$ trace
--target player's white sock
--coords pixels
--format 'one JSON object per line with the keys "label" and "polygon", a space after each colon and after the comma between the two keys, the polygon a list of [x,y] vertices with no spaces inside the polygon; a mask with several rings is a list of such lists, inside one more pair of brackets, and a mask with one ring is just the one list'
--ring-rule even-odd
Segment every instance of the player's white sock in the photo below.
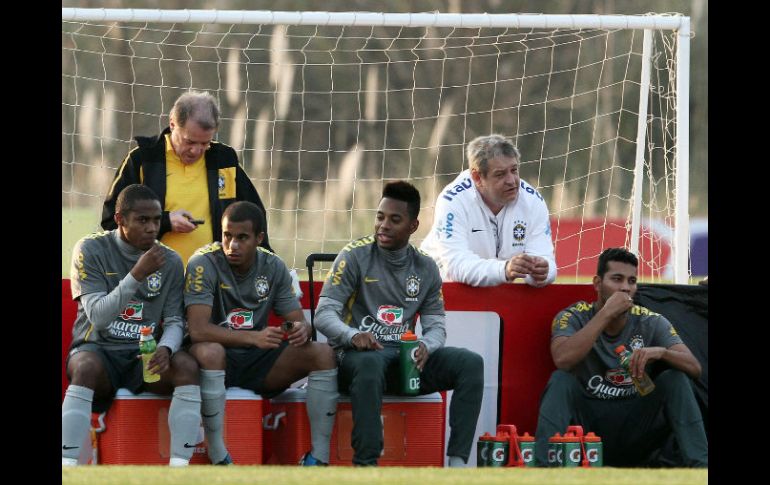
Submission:
{"label": "player's white sock", "polygon": [[172,467],[185,467],[189,465],[189,460],[177,457],[171,457],[169,461],[169,466]]}
{"label": "player's white sock", "polygon": [[76,464],[81,451],[81,447],[84,442],[90,430],[90,426],[92,406],[94,391],[86,387],[71,384],[67,388],[62,406],[62,452],[63,466],[65,458],[74,459]]}
{"label": "player's white sock", "polygon": [[197,443],[199,427],[201,420],[200,412],[201,408],[201,394],[199,385],[184,385],[175,388],[168,414],[168,423],[170,434],[170,453],[172,458],[181,458],[188,462],[192,456]]}
{"label": "player's white sock", "polygon": [[311,429],[312,451],[313,457],[325,463],[329,463],[329,445],[334,423],[338,399],[337,368],[328,370],[319,370],[310,372],[308,376],[307,399],[306,407]]}
{"label": "player's white sock", "polygon": [[200,373],[201,413],[208,442],[208,455],[211,462],[215,464],[223,460],[228,454],[223,438],[223,429],[226,395],[224,370],[207,370],[201,369]]}
{"label": "player's white sock", "polygon": [[463,458],[456,456],[448,456],[449,461],[448,466],[451,467],[465,467],[465,461]]}

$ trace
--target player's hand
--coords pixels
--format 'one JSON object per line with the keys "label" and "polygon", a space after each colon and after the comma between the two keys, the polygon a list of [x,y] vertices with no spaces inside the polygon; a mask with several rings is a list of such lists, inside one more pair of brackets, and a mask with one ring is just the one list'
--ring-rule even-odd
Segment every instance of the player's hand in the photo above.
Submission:
{"label": "player's hand", "polygon": [[351,338],[351,343],[353,347],[357,350],[380,350],[384,347],[375,339],[374,335],[370,332],[359,332]]}
{"label": "player's hand", "polygon": [[548,261],[544,258],[537,256],[530,256],[533,260],[531,276],[536,283],[540,283],[546,280],[548,275],[549,267]]}
{"label": "player's hand", "polygon": [[629,370],[632,376],[636,378],[641,378],[646,368],[647,364],[651,363],[662,358],[666,350],[664,347],[642,347],[642,348],[634,350],[630,360]]}
{"label": "player's hand", "polygon": [[602,308],[601,311],[606,313],[610,319],[613,319],[629,310],[633,307],[633,300],[629,293],[622,291],[617,291],[608,299]]}
{"label": "player's hand", "polygon": [[283,337],[283,331],[280,327],[268,326],[265,329],[251,333],[254,339],[254,345],[259,348],[264,349],[270,349],[279,347]]}
{"label": "player's hand", "polygon": [[148,363],[148,369],[151,374],[164,374],[170,367],[170,350],[165,346],[158,346],[153,356]]}
{"label": "player's hand", "polygon": [[287,335],[289,344],[295,346],[299,346],[303,345],[308,342],[311,333],[309,324],[301,321],[294,321],[292,328]]}
{"label": "player's hand", "polygon": [[525,253],[521,253],[511,257],[506,263],[505,268],[506,277],[507,281],[513,281],[517,278],[523,278],[527,275],[532,273],[534,268],[534,257]]}
{"label": "player's hand", "polygon": [[131,270],[131,274],[140,282],[159,269],[165,263],[165,252],[162,246],[156,241],[151,248],[142,255]]}
{"label": "player's hand", "polygon": [[176,211],[170,212],[169,216],[172,230],[172,232],[183,233],[187,233],[193,231],[197,226],[190,221],[194,218],[189,211],[182,209]]}
{"label": "player's hand", "polygon": [[415,360],[416,366],[420,372],[422,371],[428,359],[429,355],[427,348],[424,343],[420,341],[419,346],[415,353]]}

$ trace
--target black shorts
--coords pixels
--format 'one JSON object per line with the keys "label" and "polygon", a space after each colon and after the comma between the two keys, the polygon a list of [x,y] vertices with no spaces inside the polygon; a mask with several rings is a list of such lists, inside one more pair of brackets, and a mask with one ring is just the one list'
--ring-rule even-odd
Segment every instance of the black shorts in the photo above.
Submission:
{"label": "black shorts", "polygon": [[68,365],[69,359],[75,354],[82,351],[93,352],[99,356],[105,368],[113,390],[109,396],[94,396],[92,408],[93,412],[100,413],[108,410],[118,388],[125,388],[135,394],[143,392],[145,388],[142,371],[142,360],[137,358],[139,354],[139,348],[133,349],[108,350],[103,346],[90,342],[84,342],[69,351],[65,365]]}
{"label": "black shorts", "polygon": [[288,345],[288,341],[282,341],[279,347],[274,349],[260,349],[255,347],[247,348],[226,348],[226,370],[225,383],[226,387],[239,387],[251,390],[261,395],[265,398],[271,398],[283,392],[286,388],[275,390],[264,390],[263,383],[265,378],[274,365],[279,356]]}

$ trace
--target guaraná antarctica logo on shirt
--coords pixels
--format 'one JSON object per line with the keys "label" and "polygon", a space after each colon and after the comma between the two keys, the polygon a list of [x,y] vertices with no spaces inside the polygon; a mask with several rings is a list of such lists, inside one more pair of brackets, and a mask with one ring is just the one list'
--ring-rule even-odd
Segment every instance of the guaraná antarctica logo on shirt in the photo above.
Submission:
{"label": "guaran\u00e1 antarctica logo on shirt", "polygon": [[381,323],[387,325],[393,325],[398,324],[400,325],[403,321],[403,308],[390,305],[380,305],[377,311],[377,320]]}
{"label": "guaran\u00e1 antarctica logo on shirt", "polygon": [[605,374],[605,379],[611,383],[616,386],[626,386],[632,384],[631,376],[622,368],[615,368],[613,369],[608,369]]}
{"label": "guaran\u00e1 antarctica logo on shirt", "polygon": [[418,301],[415,297],[419,294],[420,290],[420,279],[415,275],[410,275],[406,280],[406,292],[408,296],[407,301]]}
{"label": "guaran\u00e1 antarctica logo on shirt", "polygon": [[143,303],[132,300],[127,303],[125,308],[121,311],[120,318],[124,320],[136,320],[134,321],[142,320],[143,307]]}
{"label": "guaran\u00e1 antarctica logo on shirt", "polygon": [[255,279],[255,287],[257,294],[260,298],[264,298],[270,291],[270,287],[266,276],[260,276]]}
{"label": "guaran\u00e1 antarctica logo on shirt", "polygon": [[400,340],[400,336],[405,332],[408,327],[407,323],[404,323],[404,312],[402,307],[391,305],[380,305],[377,309],[376,319],[370,315],[366,315],[362,318],[358,327],[360,331],[372,333],[377,341],[385,341],[396,342]]}
{"label": "guaran\u00e1 antarctica logo on shirt", "polygon": [[636,388],[632,385],[632,381],[624,369],[620,368],[606,370],[604,378],[600,375],[594,375],[588,379],[587,386],[587,391],[597,398],[602,399],[612,399],[632,396],[636,394]]}
{"label": "guaran\u00e1 antarctica logo on shirt", "polygon": [[109,324],[106,331],[112,338],[137,341],[140,339],[140,332],[142,328],[147,327],[151,328],[153,334],[156,327],[156,322],[144,323],[134,322],[122,320],[115,320]]}
{"label": "guaran\u00e1 antarctica logo on shirt", "polygon": [[229,327],[234,330],[249,329],[253,329],[253,312],[249,310],[240,308],[235,308],[226,316],[226,322]]}
{"label": "guaran\u00e1 antarctica logo on shirt", "polygon": [[154,296],[160,291],[162,283],[161,274],[160,270],[155,272],[148,276],[146,280],[148,289],[150,293],[149,297],[150,296]]}

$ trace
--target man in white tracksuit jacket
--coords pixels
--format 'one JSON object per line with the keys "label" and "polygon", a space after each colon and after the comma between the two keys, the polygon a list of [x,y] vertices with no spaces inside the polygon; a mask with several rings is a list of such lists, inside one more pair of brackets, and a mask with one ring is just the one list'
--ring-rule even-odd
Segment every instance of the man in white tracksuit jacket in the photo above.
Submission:
{"label": "man in white tracksuit jacket", "polygon": [[541,195],[529,184],[520,179],[519,170],[520,153],[510,140],[500,135],[495,134],[476,138],[469,143],[466,152],[471,168],[460,173],[457,178],[443,189],[436,202],[433,225],[421,248],[437,261],[443,280],[460,282],[475,286],[494,286],[521,278],[531,286],[542,287],[554,281],[557,273],[547,206]]}

